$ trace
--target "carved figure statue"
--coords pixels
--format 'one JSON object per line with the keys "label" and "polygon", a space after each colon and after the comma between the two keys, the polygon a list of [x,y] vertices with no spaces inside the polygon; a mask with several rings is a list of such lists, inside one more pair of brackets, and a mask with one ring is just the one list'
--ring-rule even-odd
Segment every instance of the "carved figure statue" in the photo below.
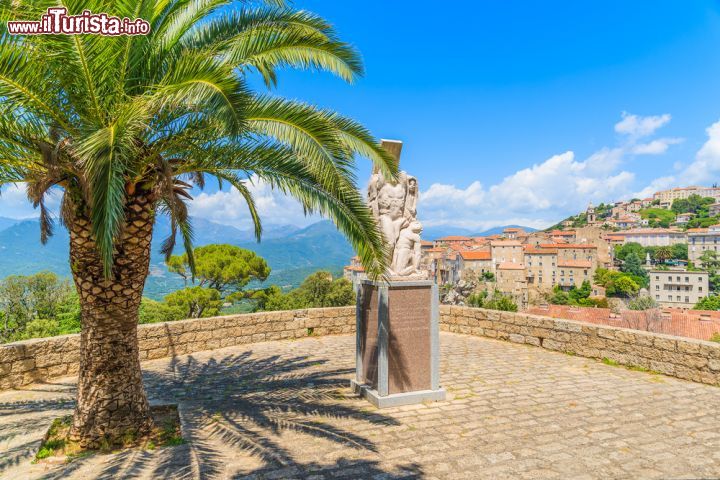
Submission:
{"label": "carved figure statue", "polygon": [[[377,221],[384,239],[388,246],[388,258],[390,266],[388,273],[392,276],[423,278],[419,268],[421,254],[420,245],[420,235],[423,226],[416,220],[416,215],[418,196],[418,186],[417,179],[403,171],[399,173],[397,182],[391,182],[385,179],[381,172],[375,170],[370,179],[368,190],[368,203]],[[401,148],[401,142],[383,141],[384,147],[398,156]]]}
{"label": "carved figure statue", "polygon": [[407,228],[402,229],[395,247],[391,270],[391,274],[398,276],[408,276],[420,274],[419,268],[421,257],[421,238],[422,226],[418,220],[412,220]]}

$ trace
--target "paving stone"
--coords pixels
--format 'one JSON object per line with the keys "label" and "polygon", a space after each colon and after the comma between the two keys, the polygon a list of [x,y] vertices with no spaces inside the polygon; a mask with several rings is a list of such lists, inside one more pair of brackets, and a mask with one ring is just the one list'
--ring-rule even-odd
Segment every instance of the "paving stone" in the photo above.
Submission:
{"label": "paving stone", "polygon": [[152,402],[179,402],[186,429],[184,445],[147,451],[132,450],[110,455],[92,455],[64,464],[30,463],[51,419],[72,412],[75,379],[67,378],[0,393],[0,478],[120,478],[223,479],[227,478],[376,479],[422,478],[427,479],[507,479],[720,478],[720,447],[720,388],[603,365],[583,358],[481,338],[445,333],[441,335],[441,381],[450,394],[447,402],[379,410],[353,395],[347,385],[354,372],[354,336],[332,336],[242,345],[143,363],[145,385]]}

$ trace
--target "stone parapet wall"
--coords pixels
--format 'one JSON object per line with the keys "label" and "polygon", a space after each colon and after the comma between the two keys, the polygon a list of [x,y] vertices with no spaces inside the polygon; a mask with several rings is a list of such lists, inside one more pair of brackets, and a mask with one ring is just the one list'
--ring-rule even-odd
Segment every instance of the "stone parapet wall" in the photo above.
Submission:
{"label": "stone parapet wall", "polygon": [[[504,312],[465,307],[440,306],[440,329],[446,331],[504,340],[597,359],[606,358],[623,365],[634,366],[701,383],[720,385],[720,344],[716,343],[635,330],[577,322],[522,313]],[[350,334],[355,331],[355,307],[343,307],[248,314],[140,325],[138,331],[141,361],[237,345],[284,339],[300,338],[312,335]],[[17,387],[58,377],[77,374],[79,364],[79,334],[0,345],[0,390]]]}
{"label": "stone parapet wall", "polygon": [[[138,329],[140,360],[148,360],[243,344],[285,339],[299,338],[314,335],[350,334],[355,331],[355,307],[312,309],[235,315],[140,325]],[[57,337],[30,340],[0,345],[0,390],[17,387],[57,377],[78,374],[80,337],[76,334]]]}
{"label": "stone parapet wall", "polygon": [[441,306],[440,315],[441,330],[490,338],[531,345],[551,350],[597,359],[606,358],[623,365],[643,368],[679,378],[712,385],[720,385],[720,343],[711,342],[636,330],[590,324],[523,313],[505,312],[466,307]]}

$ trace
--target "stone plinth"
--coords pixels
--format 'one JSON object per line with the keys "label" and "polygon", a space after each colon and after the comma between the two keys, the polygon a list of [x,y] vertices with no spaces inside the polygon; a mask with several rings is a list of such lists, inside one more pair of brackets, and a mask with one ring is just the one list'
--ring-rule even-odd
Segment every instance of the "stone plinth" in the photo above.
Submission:
{"label": "stone plinth", "polygon": [[353,388],[379,408],[411,404],[445,399],[445,392],[439,385],[439,310],[437,285],[429,280],[378,282],[364,280],[358,285],[356,315],[356,378],[352,382]]}

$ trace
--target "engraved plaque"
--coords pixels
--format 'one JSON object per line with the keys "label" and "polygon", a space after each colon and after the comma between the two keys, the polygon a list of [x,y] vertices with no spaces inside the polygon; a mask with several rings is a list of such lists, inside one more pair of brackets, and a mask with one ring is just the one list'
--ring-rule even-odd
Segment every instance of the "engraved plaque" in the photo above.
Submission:
{"label": "engraved plaque", "polygon": [[431,347],[430,343],[431,305],[431,299],[432,289],[425,287],[391,288],[389,294],[389,323],[388,360],[388,390],[389,394],[431,389]]}

